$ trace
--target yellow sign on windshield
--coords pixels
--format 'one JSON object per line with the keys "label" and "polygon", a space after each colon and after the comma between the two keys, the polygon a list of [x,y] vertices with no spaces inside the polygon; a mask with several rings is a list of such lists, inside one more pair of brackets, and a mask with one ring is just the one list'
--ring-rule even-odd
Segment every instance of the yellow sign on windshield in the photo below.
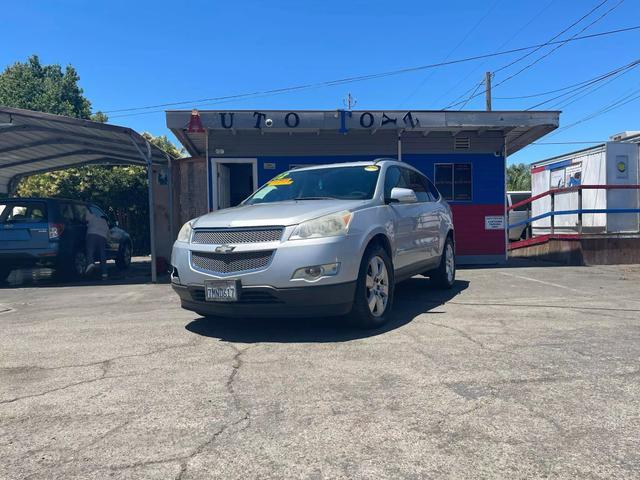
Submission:
{"label": "yellow sign on windshield", "polygon": [[278,179],[276,178],[266,183],[268,184],[266,185],[273,186],[281,186],[290,185],[294,182],[292,178],[282,178]]}

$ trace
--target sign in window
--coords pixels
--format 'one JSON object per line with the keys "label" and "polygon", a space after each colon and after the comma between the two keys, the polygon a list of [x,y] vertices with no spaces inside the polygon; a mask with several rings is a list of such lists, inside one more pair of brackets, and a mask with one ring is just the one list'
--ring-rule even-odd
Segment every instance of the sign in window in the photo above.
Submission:
{"label": "sign in window", "polygon": [[467,163],[456,163],[454,164],[436,164],[434,174],[436,188],[438,189],[446,200],[461,201],[472,201],[472,173],[471,164]]}

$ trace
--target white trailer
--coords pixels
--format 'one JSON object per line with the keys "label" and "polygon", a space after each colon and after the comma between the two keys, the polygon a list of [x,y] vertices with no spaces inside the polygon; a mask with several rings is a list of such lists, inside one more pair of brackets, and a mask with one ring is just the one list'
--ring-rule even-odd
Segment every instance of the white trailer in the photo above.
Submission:
{"label": "white trailer", "polygon": [[[582,185],[636,185],[640,183],[640,144],[625,140],[607,142],[597,146],[531,164],[532,182],[532,198],[553,189]],[[615,189],[583,189],[582,194],[582,209],[640,209],[640,191],[631,189],[627,190]],[[640,215],[636,213],[582,213],[582,233],[619,233],[638,232],[640,225]],[[532,202],[532,218],[554,211],[570,211],[579,209],[579,195],[576,191],[544,196]],[[556,215],[554,219],[554,233],[578,233],[578,213],[563,215]],[[532,232],[534,236],[551,233],[551,216],[532,221]]]}

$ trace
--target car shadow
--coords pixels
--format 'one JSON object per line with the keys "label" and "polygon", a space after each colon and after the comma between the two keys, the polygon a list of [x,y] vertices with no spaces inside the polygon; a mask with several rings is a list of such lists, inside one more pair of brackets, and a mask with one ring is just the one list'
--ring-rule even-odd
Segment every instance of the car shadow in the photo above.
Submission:
{"label": "car shadow", "polygon": [[[96,268],[90,273],[79,279],[69,279],[48,268],[26,268],[13,271],[6,281],[0,281],[0,289],[8,288],[75,287],[105,285],[126,285],[145,284],[151,282],[151,265],[150,260],[139,258],[134,259],[127,270],[119,270],[113,262],[108,262],[108,278],[103,281],[100,277],[100,269]],[[158,273],[158,283],[169,283],[169,275]]]}
{"label": "car shadow", "polygon": [[185,328],[194,334],[236,343],[258,343],[262,342],[281,343],[311,343],[342,342],[380,335],[404,326],[421,314],[436,314],[431,311],[468,289],[469,281],[458,279],[450,290],[438,290],[428,278],[414,277],[397,285],[392,320],[379,329],[365,330],[350,326],[344,317],[302,318],[199,318],[187,324]]}

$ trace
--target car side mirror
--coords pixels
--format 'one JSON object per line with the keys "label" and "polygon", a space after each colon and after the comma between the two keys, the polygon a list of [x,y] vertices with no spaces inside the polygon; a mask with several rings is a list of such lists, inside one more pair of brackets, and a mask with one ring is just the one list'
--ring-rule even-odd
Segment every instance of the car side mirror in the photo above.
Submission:
{"label": "car side mirror", "polygon": [[391,191],[390,197],[388,201],[390,203],[416,203],[418,200],[415,192],[411,189],[406,188],[394,187]]}

